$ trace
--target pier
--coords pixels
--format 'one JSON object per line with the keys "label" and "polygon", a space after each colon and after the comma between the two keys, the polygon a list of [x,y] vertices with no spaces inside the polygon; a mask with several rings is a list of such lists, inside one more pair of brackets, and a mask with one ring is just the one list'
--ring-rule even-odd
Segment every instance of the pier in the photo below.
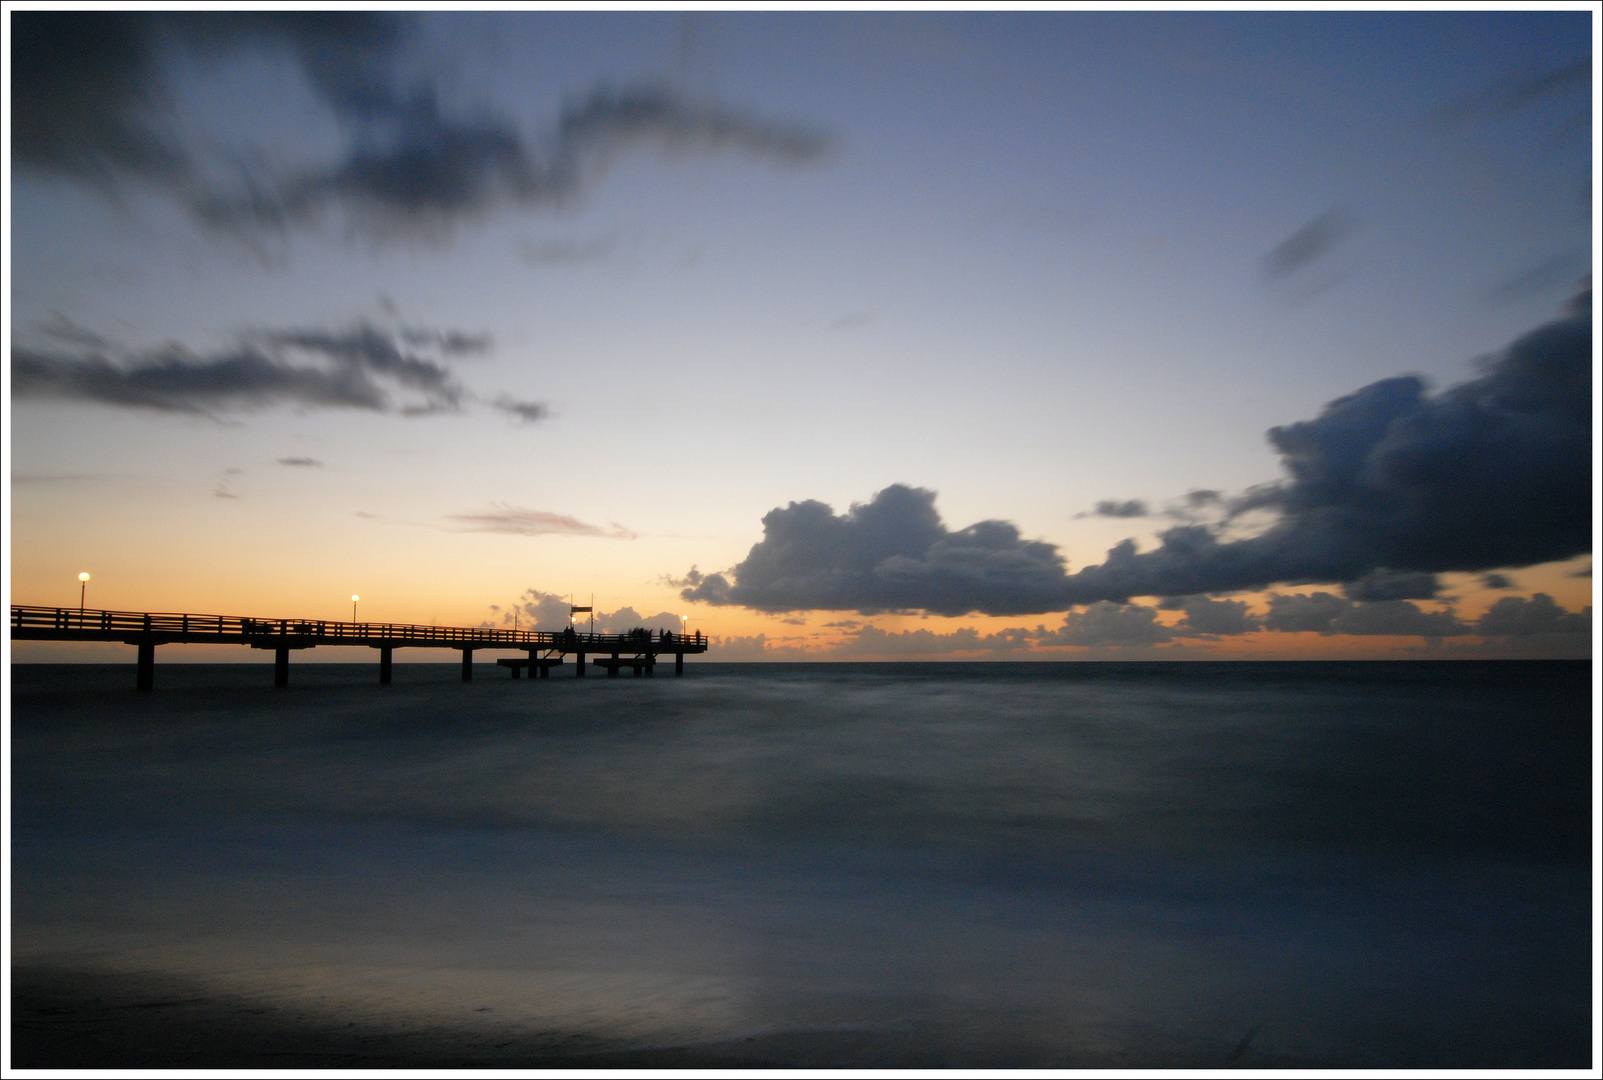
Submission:
{"label": "pier", "polygon": [[137,647],[135,686],[143,692],[154,688],[155,649],[160,645],[193,643],[236,644],[275,652],[274,685],[288,687],[290,652],[324,646],[353,646],[379,649],[378,683],[391,683],[393,651],[399,648],[449,648],[462,652],[462,681],[473,678],[473,653],[485,650],[518,651],[526,656],[496,660],[516,679],[526,670],[531,678],[549,678],[552,669],[563,667],[569,654],[574,657],[574,677],[586,676],[587,659],[613,676],[626,667],[637,676],[652,676],[658,659],[672,654],[675,675],[683,675],[685,655],[706,653],[708,641],[699,631],[692,635],[640,629],[621,634],[580,633],[571,628],[561,631],[517,630],[192,614],[129,612],[12,605],[10,634],[13,640],[114,641]]}

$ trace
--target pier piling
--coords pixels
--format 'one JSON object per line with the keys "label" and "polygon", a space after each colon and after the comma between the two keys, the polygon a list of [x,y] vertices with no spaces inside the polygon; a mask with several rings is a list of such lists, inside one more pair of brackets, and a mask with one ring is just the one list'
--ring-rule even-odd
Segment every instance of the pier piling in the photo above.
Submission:
{"label": "pier piling", "polygon": [[155,646],[154,642],[142,641],[137,644],[136,689],[140,691],[153,691],[154,656]]}

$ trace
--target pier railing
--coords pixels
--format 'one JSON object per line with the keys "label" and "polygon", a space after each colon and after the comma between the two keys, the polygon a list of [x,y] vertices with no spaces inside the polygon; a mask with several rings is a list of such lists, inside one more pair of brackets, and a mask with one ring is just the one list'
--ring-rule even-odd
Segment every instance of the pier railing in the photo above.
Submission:
{"label": "pier railing", "polygon": [[273,641],[290,639],[307,644],[470,648],[548,649],[571,652],[705,652],[707,639],[699,632],[683,635],[664,630],[611,634],[409,624],[250,617],[186,613],[135,612],[15,605],[11,607],[12,639],[95,640],[129,641],[156,638],[169,642],[219,641],[270,646]]}

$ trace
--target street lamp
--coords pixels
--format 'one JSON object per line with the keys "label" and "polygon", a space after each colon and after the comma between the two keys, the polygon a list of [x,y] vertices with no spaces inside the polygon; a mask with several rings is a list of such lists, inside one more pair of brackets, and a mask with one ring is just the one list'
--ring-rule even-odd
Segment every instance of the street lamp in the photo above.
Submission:
{"label": "street lamp", "polygon": [[353,612],[352,621],[354,624],[357,620],[357,602],[360,597],[356,594],[351,594],[351,600],[353,604]]}
{"label": "street lamp", "polygon": [[81,572],[78,576],[81,584],[80,601],[80,621],[83,614],[85,602],[87,582],[90,578],[89,572]]}
{"label": "street lamp", "polygon": [[686,636],[688,631],[687,625],[688,615],[681,615],[682,627],[682,637]]}

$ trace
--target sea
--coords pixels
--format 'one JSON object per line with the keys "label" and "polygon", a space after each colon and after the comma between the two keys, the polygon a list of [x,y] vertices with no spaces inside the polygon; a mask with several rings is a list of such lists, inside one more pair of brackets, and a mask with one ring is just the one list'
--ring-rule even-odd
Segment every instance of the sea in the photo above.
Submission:
{"label": "sea", "polygon": [[[1471,662],[726,664],[690,661],[683,676],[515,679],[484,663],[466,684],[457,665],[396,664],[393,685],[378,686],[376,665],[296,664],[289,688],[274,689],[271,665],[159,664],[154,693],[135,693],[133,665],[17,665],[11,668],[11,952],[19,1048],[95,1045],[98,1064],[224,1062],[234,1045],[256,1054],[345,1054],[347,1063],[720,1063],[790,1067],[1583,1068],[1593,1065],[1594,726],[1590,662]],[[71,991],[144,985],[94,1025]],[[184,1046],[156,1028],[189,1008]],[[81,1025],[52,1044],[51,1023]]]}

